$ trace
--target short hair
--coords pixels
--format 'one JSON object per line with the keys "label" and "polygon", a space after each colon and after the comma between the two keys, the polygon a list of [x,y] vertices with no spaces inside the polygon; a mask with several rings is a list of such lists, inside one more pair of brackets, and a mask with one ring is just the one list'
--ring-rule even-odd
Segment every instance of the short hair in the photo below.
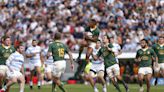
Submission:
{"label": "short hair", "polygon": [[148,40],[144,39],[140,40],[143,41],[145,41],[148,45]]}
{"label": "short hair", "polygon": [[159,36],[159,40],[161,38],[164,38],[164,36]]}
{"label": "short hair", "polygon": [[60,32],[56,32],[54,36],[54,40],[60,40],[61,38],[61,33]]}
{"label": "short hair", "polygon": [[38,41],[35,39],[33,39],[32,42],[34,41]]}
{"label": "short hair", "polygon": [[89,23],[93,23],[95,26],[97,23],[97,21],[95,19],[91,19],[90,18]]}
{"label": "short hair", "polygon": [[5,36],[7,35],[3,36],[3,38],[2,38],[4,41],[9,38],[11,37],[9,36]]}
{"label": "short hair", "polygon": [[16,51],[18,49],[19,49],[20,46],[24,46],[24,43],[23,42],[19,42],[19,45],[15,46]]}

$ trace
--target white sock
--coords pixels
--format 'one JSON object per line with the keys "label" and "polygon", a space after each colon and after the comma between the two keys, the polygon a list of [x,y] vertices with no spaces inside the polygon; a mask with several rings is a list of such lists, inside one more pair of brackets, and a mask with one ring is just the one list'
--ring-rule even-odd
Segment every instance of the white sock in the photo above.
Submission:
{"label": "white sock", "polygon": [[106,85],[103,85],[103,88],[106,88]]}
{"label": "white sock", "polygon": [[6,91],[7,88],[6,84],[2,89],[2,90]]}
{"label": "white sock", "polygon": [[38,86],[41,86],[41,82],[39,80],[38,82]]}
{"label": "white sock", "polygon": [[24,90],[20,90],[20,92],[24,92]]}
{"label": "white sock", "polygon": [[97,89],[96,85],[95,87],[94,85],[94,89]]}
{"label": "white sock", "polygon": [[33,82],[31,80],[30,82],[30,86],[33,86]]}

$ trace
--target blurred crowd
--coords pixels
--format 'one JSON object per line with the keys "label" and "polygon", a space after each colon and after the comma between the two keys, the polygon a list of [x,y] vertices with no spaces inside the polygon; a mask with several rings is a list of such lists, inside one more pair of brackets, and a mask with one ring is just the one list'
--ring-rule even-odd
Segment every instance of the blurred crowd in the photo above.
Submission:
{"label": "blurred crowd", "polygon": [[44,47],[53,39],[53,34],[58,31],[62,33],[62,41],[66,44],[68,44],[69,48],[73,51],[78,51],[79,47],[79,42],[82,40],[84,31],[89,19],[96,19],[99,25],[98,25],[101,30],[100,34],[100,38],[105,34],[111,37],[114,37],[116,43],[120,45],[123,51],[128,51],[132,52],[136,51],[139,46],[139,41],[144,38],[149,40],[150,45],[157,41],[159,35],[164,35],[164,0],[0,0],[0,38],[5,34],[12,37],[13,44],[17,44],[20,41],[26,42],[27,48],[31,43],[32,39],[36,39],[41,42]]}

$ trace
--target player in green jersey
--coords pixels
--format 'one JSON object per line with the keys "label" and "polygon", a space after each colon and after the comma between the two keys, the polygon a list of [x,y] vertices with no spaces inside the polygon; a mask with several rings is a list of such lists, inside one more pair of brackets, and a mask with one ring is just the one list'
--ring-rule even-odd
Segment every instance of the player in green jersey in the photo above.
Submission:
{"label": "player in green jersey", "polygon": [[63,74],[65,70],[66,66],[66,60],[65,62],[64,57],[66,53],[68,54],[70,58],[71,68],[73,71],[74,67],[73,60],[71,51],[69,50],[67,46],[60,41],[61,37],[61,34],[60,33],[56,33],[55,36],[55,41],[49,45],[48,56],[48,57],[52,55],[53,57],[53,61],[54,61],[53,65],[52,74],[52,78],[54,83],[59,86],[59,88],[63,91],[61,92],[66,92],[62,85],[60,80],[61,74]]}
{"label": "player in green jersey", "polygon": [[120,75],[120,69],[116,59],[114,49],[112,44],[110,42],[109,44],[108,38],[109,37],[105,36],[103,38],[103,45],[100,49],[97,54],[97,56],[95,56],[93,55],[94,58],[97,59],[100,57],[102,57],[104,60],[105,68],[108,76],[111,80],[113,84],[119,92],[121,92],[120,88],[116,80],[116,78],[121,82],[122,82],[126,90],[126,92],[130,91],[129,90],[127,85],[124,81]]}
{"label": "player in green jersey", "polygon": [[96,43],[98,40],[99,35],[100,31],[100,30],[97,25],[97,21],[95,19],[91,19],[89,22],[89,23],[88,27],[85,28],[84,39],[82,43],[81,41],[81,44],[79,52],[78,61],[81,57],[81,55],[83,51],[84,47],[88,47],[87,50],[86,57],[86,61],[89,62],[89,58],[92,52],[94,47],[95,47]]}
{"label": "player in green jersey", "polygon": [[[14,48],[11,44],[11,40],[9,36],[4,36],[2,39],[2,44],[0,46],[0,86],[1,88],[4,80],[5,80],[7,69],[8,69],[6,65],[6,61],[10,55],[11,54],[16,51],[15,50]],[[7,92],[10,90],[5,91]]]}
{"label": "player in green jersey", "polygon": [[[164,77],[164,36],[161,36],[159,37],[158,43],[153,45],[153,49],[154,49],[154,51],[156,52],[158,59],[158,62],[159,64],[158,64],[158,67],[154,66],[154,69],[156,73],[161,73],[161,75]],[[159,68],[158,67],[159,67]]]}
{"label": "player in green jersey", "polygon": [[138,76],[140,88],[139,91],[142,92],[144,91],[143,84],[143,82],[144,76],[146,81],[147,87],[147,92],[150,92],[150,82],[152,75],[152,61],[156,61],[154,62],[157,63],[158,59],[153,49],[149,48],[148,45],[148,41],[144,39],[140,41],[142,42],[140,43],[142,48],[137,51],[136,60],[138,63],[139,61],[139,67]]}

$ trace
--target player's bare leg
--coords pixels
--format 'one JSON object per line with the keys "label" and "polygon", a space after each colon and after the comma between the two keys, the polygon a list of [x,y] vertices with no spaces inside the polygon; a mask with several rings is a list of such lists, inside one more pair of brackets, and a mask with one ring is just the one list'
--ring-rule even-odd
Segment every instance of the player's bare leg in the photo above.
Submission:
{"label": "player's bare leg", "polygon": [[80,61],[81,55],[85,47],[87,47],[87,43],[88,44],[84,39],[80,44],[81,44],[79,50],[79,54],[77,59],[77,63],[79,59]]}
{"label": "player's bare leg", "polygon": [[139,91],[142,92],[144,91],[143,84],[144,75],[143,74],[139,74],[138,77],[138,78],[140,89]]}
{"label": "player's bare leg", "polygon": [[20,77],[19,79],[20,91],[20,92],[24,92],[25,81],[24,77]]}
{"label": "player's bare leg", "polygon": [[53,77],[53,81],[57,86],[58,84],[58,86],[61,90],[62,92],[66,92],[66,91],[61,83],[61,82],[59,77]]}
{"label": "player's bare leg", "polygon": [[[11,86],[7,87],[6,92],[10,92],[10,87]],[[9,81],[8,78],[5,82],[7,83]]]}
{"label": "player's bare leg", "polygon": [[97,75],[97,79],[99,80],[103,87],[103,92],[107,92],[106,83],[104,77],[104,71],[99,71]]}
{"label": "player's bare leg", "polygon": [[4,90],[6,92],[7,92],[7,89],[10,89],[8,88],[17,82],[17,78],[13,78],[9,80],[8,80],[7,84],[1,89]]}
{"label": "player's bare leg", "polygon": [[2,87],[4,78],[3,74],[0,73],[0,90]]}
{"label": "player's bare leg", "polygon": [[96,86],[95,85],[95,83],[92,77],[92,76],[89,75],[88,77],[88,81],[89,81],[92,87]]}
{"label": "player's bare leg", "polygon": [[30,89],[33,89],[33,81],[32,81],[34,73],[34,70],[31,70],[33,71],[29,71],[31,72],[30,75]]}
{"label": "player's bare leg", "polygon": [[90,47],[87,48],[86,58],[86,62],[89,62],[89,58],[93,51],[94,50]]}
{"label": "player's bare leg", "polygon": [[[91,72],[90,75],[88,77],[88,81],[89,81],[91,86],[93,87],[94,91],[94,92],[98,92],[98,90],[96,86],[96,84],[93,78]],[[92,71],[92,73],[93,73],[93,72]]]}
{"label": "player's bare leg", "polygon": [[161,74],[164,79],[164,69],[161,69]]}
{"label": "player's bare leg", "polygon": [[40,67],[36,66],[37,75],[38,79],[38,89],[40,89],[41,85],[41,83],[42,77]]}
{"label": "player's bare leg", "polygon": [[128,85],[127,85],[120,75],[118,75],[117,78],[123,85],[125,87],[126,91],[127,92],[129,91]]}
{"label": "player's bare leg", "polygon": [[52,76],[51,72],[47,72],[46,75],[46,76],[48,80],[52,80]]}
{"label": "player's bare leg", "polygon": [[150,88],[151,84],[150,86],[150,81],[152,77],[152,74],[148,74],[145,76],[147,87],[147,92],[150,92]]}

